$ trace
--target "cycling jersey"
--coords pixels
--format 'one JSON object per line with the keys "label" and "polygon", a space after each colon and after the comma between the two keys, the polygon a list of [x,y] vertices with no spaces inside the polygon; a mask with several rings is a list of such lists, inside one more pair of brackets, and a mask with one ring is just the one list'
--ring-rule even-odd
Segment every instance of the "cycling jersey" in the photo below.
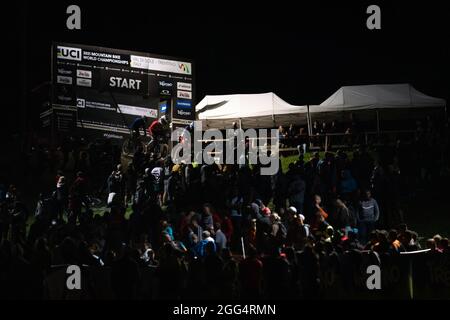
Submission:
{"label": "cycling jersey", "polygon": [[164,127],[158,120],[154,120],[150,126],[149,127],[147,131],[153,136],[157,136],[163,134],[164,131]]}

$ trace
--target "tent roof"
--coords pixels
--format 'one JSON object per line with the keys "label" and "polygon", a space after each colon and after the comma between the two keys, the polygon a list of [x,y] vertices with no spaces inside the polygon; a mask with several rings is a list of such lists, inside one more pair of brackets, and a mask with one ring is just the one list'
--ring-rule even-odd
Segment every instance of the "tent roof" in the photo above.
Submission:
{"label": "tent roof", "polygon": [[446,100],[429,96],[420,92],[409,84],[382,84],[380,85],[344,86],[338,90],[326,100],[318,106],[311,107],[311,112],[353,111],[358,110],[374,109],[405,108],[443,107],[446,105]]}
{"label": "tent roof", "polygon": [[271,127],[275,125],[300,122],[305,122],[307,110],[305,106],[296,106],[289,104],[270,91],[269,93],[253,94],[214,95],[207,95],[196,105],[196,111],[200,120],[204,120],[209,126],[222,127],[226,127],[230,126],[232,122],[241,119],[244,127]]}

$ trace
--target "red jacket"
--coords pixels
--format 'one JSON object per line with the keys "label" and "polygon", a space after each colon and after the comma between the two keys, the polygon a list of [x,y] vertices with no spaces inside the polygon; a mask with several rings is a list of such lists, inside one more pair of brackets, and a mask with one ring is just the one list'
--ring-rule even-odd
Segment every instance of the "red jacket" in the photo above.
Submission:
{"label": "red jacket", "polygon": [[164,129],[162,124],[157,120],[154,120],[148,128],[147,130],[151,136],[159,135],[159,134],[163,133]]}

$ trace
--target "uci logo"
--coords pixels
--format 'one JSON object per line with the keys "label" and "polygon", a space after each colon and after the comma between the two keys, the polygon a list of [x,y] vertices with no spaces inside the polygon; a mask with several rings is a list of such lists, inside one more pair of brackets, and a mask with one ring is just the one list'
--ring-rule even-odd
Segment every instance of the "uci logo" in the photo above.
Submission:
{"label": "uci logo", "polygon": [[57,58],[60,59],[72,60],[81,61],[81,49],[79,48],[75,48],[59,46],[57,48]]}

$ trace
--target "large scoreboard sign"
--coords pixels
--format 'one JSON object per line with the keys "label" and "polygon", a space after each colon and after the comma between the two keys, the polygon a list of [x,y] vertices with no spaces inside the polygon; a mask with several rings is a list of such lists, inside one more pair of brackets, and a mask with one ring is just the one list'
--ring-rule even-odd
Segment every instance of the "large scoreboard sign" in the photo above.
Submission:
{"label": "large scoreboard sign", "polygon": [[104,136],[120,138],[124,135],[129,134],[129,126],[137,116],[146,115],[150,121],[159,116],[161,103],[168,105],[166,112],[174,122],[195,119],[194,106],[195,93],[194,86],[193,63],[185,59],[177,59],[144,53],[90,46],[62,43],[54,43],[52,49],[52,103],[56,128],[61,131],[81,130],[99,133]]}

